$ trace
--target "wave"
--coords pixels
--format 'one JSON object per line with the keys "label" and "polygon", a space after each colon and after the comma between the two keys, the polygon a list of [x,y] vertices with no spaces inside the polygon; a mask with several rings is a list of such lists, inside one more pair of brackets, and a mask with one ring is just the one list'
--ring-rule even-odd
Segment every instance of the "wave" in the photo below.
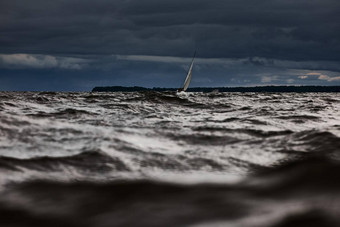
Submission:
{"label": "wave", "polygon": [[304,122],[308,120],[316,121],[321,119],[319,118],[321,117],[310,115],[290,115],[286,116],[280,116],[276,117],[279,119],[288,120],[293,120],[295,122]]}
{"label": "wave", "polygon": [[59,94],[61,93],[53,92],[39,92],[38,95],[54,96],[58,95]]}
{"label": "wave", "polygon": [[329,153],[335,153],[340,151],[340,138],[330,132],[324,131],[310,130],[308,131],[296,132],[286,137],[282,140],[280,144],[284,148],[283,151],[288,152],[306,152]]}
{"label": "wave", "polygon": [[3,102],[3,105],[9,107],[17,107],[17,105],[10,102]]}
{"label": "wave", "polygon": [[5,92],[0,92],[0,100],[7,100],[11,99],[10,95],[5,94]]}
{"label": "wave", "polygon": [[223,226],[262,226],[266,227],[281,226],[338,226],[340,222],[337,208],[328,204],[338,204],[339,198],[340,184],[338,180],[340,171],[340,163],[324,157],[310,156],[304,159],[292,161],[273,167],[259,170],[252,176],[237,184],[179,184],[148,180],[119,180],[103,182],[80,181],[74,182],[60,182],[43,180],[29,181],[8,185],[0,200],[0,217],[2,221],[6,214],[7,222],[16,226],[27,226],[27,222],[39,225],[50,222],[54,225],[73,226],[179,226],[198,225],[209,226],[218,223]]}
{"label": "wave", "polygon": [[[177,105],[185,107],[193,108],[206,109],[211,109],[230,108],[232,107],[230,103],[215,104],[211,102],[207,103],[201,102],[199,100],[190,98],[190,96],[186,97],[187,98],[178,96],[175,92],[164,92],[149,91],[145,92],[137,92],[134,97],[130,97],[123,100],[121,101],[128,102],[135,102],[144,101],[149,103],[162,104],[166,104]],[[219,98],[219,95],[215,96]],[[214,98],[211,95],[210,98]]]}
{"label": "wave", "polygon": [[36,98],[36,101],[39,103],[46,103],[50,102],[50,98],[49,100],[48,98],[39,96],[39,97]]}
{"label": "wave", "polygon": [[41,171],[63,171],[65,168],[74,167],[74,170],[79,171],[100,173],[107,172],[115,170],[120,171],[129,171],[129,169],[122,161],[117,158],[108,156],[102,152],[98,151],[86,151],[73,156],[59,157],[38,157],[27,159],[19,159],[17,158],[0,156],[0,168],[5,169],[16,171],[22,171],[23,169],[27,169]]}
{"label": "wave", "polygon": [[71,108],[65,108],[67,109],[63,109],[56,112],[49,113],[42,111],[38,111],[38,113],[31,114],[27,114],[27,116],[30,116],[40,118],[48,117],[65,118],[73,118],[78,117],[82,115],[98,115],[95,113],[84,110],[82,110]]}
{"label": "wave", "polygon": [[[256,129],[247,129],[243,128],[239,129],[235,129],[224,127],[214,127],[204,126],[200,126],[198,127],[194,127],[193,130],[196,131],[208,131],[212,132],[217,131],[221,131],[227,133],[238,133],[247,134],[253,136],[264,138],[278,136],[282,136],[289,135],[295,132],[288,130],[275,131]],[[230,121],[235,121],[239,119],[237,118],[235,118]]]}
{"label": "wave", "polygon": [[319,226],[328,227],[335,227],[339,225],[339,222],[333,217],[324,211],[317,209],[310,209],[312,210],[308,210],[296,213],[286,215],[284,218],[283,216],[280,222],[279,220],[277,224],[276,222],[272,227],[291,227],[296,226],[321,227]]}

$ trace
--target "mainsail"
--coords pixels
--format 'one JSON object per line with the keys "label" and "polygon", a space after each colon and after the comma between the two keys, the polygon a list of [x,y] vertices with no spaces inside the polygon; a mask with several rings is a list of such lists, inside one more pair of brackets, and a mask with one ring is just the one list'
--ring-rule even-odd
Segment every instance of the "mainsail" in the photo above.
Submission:
{"label": "mainsail", "polygon": [[193,58],[188,72],[184,83],[183,88],[177,89],[180,91],[186,91],[190,83],[192,76],[192,72],[194,61],[196,54],[196,50]]}

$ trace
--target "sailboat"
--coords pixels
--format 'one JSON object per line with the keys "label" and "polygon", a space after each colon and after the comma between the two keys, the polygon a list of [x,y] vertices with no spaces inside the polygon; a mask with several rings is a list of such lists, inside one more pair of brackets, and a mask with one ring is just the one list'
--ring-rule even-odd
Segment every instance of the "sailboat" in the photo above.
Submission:
{"label": "sailboat", "polygon": [[195,58],[196,54],[196,51],[195,51],[190,67],[187,74],[186,78],[184,82],[183,87],[177,89],[177,92],[183,92],[181,91],[185,92],[189,86],[192,76],[192,71]]}

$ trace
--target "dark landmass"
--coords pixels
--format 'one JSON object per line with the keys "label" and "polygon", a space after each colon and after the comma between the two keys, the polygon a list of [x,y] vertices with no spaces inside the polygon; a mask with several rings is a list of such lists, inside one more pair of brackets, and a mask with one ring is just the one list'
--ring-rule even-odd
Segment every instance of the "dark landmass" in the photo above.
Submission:
{"label": "dark landmass", "polygon": [[[221,92],[340,92],[340,86],[259,86],[257,87],[198,87],[188,88],[187,92],[212,92],[216,91]],[[112,86],[105,87],[96,87],[92,89],[92,92],[128,92],[151,91],[176,91],[178,88],[158,88],[160,87],[149,88],[134,86],[135,87]]]}

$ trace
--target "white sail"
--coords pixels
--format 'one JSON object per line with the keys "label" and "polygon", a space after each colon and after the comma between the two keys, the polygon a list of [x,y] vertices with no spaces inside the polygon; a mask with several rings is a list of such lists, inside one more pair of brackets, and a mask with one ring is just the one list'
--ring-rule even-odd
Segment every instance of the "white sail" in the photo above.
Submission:
{"label": "white sail", "polygon": [[183,90],[186,91],[190,83],[192,76],[193,61],[192,63],[189,70],[183,86]]}
{"label": "white sail", "polygon": [[183,88],[183,91],[186,91],[190,83],[192,76],[192,71],[195,57],[196,53],[196,50],[191,64],[184,83],[182,90]]}

